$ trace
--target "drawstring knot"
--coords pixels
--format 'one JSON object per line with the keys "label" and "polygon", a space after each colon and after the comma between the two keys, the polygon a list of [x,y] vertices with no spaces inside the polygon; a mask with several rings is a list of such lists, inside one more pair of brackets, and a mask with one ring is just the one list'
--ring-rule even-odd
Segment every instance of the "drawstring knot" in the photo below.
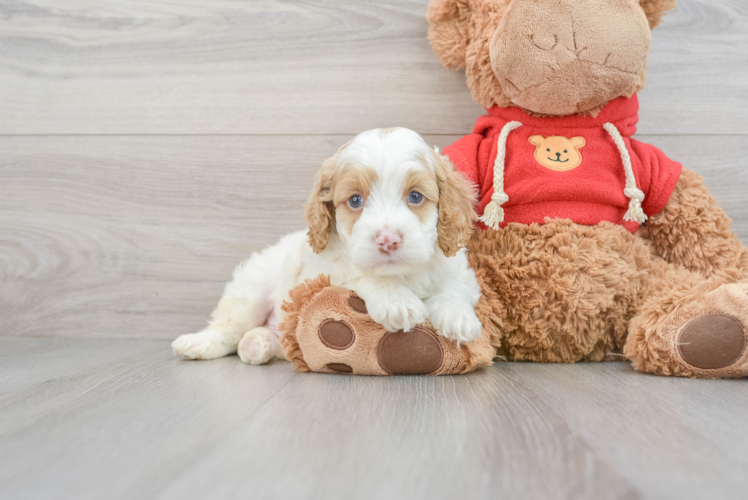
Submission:
{"label": "drawstring knot", "polygon": [[502,207],[509,199],[508,195],[504,192],[504,173],[506,154],[506,145],[508,136],[510,132],[522,126],[522,122],[512,121],[503,126],[497,142],[497,155],[494,164],[494,192],[491,197],[491,201],[486,207],[483,215],[479,220],[496,231],[500,228],[500,224],[504,219],[504,211]]}
{"label": "drawstring knot", "polygon": [[624,168],[626,181],[625,188],[623,192],[626,197],[630,199],[629,203],[629,207],[623,218],[626,221],[631,221],[643,224],[648,218],[644,212],[642,207],[642,203],[645,198],[645,194],[638,188],[632,166],[629,152],[620,133],[613,123],[606,123],[602,126],[609,134],[615,143],[620,153]]}

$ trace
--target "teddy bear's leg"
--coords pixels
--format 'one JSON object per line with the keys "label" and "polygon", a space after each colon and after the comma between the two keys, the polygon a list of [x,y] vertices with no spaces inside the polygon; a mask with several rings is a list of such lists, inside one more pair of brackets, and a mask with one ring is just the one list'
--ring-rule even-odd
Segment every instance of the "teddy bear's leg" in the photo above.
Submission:
{"label": "teddy bear's leg", "polygon": [[735,232],[731,230],[731,220],[708,191],[701,176],[691,171],[684,169],[668,202],[663,211],[649,219],[639,232],[641,236],[650,241],[656,253],[669,262],[681,265],[706,277],[710,277],[716,272],[732,268],[748,270],[748,250],[739,240]]}
{"label": "teddy bear's leg", "polygon": [[735,378],[748,376],[748,281],[739,273],[716,276],[707,280],[682,268],[668,267],[664,272],[655,271],[647,288],[653,293],[630,323],[628,336],[624,351],[636,369],[657,374],[709,378]]}
{"label": "teddy bear's leg", "polygon": [[352,291],[338,287],[314,283],[290,292],[292,302],[284,304],[286,316],[281,328],[284,333],[283,344],[285,352],[298,371],[307,371],[364,375],[425,374],[435,375],[465,373],[490,364],[494,351],[486,335],[471,342],[458,344],[454,341],[437,334],[433,326],[427,323],[416,325],[409,332],[400,331],[391,333],[370,318],[366,302]]}

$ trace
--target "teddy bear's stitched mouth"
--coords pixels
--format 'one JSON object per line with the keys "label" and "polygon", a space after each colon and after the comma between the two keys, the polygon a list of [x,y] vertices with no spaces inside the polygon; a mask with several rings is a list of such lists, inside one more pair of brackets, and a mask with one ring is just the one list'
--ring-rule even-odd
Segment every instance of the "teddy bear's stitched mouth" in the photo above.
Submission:
{"label": "teddy bear's stitched mouth", "polygon": [[569,159],[564,160],[549,158],[551,157],[547,157],[548,160],[555,162],[565,163],[569,161]]}

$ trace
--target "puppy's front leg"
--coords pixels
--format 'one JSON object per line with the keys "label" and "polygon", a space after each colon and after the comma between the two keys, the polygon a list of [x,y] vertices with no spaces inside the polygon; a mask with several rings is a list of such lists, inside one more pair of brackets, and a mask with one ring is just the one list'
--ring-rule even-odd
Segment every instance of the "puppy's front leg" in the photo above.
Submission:
{"label": "puppy's front leg", "polygon": [[480,289],[474,276],[469,272],[456,277],[445,280],[441,285],[438,293],[427,300],[426,305],[428,312],[428,319],[440,335],[461,342],[469,342],[481,336],[482,325],[474,310],[480,297]]}
{"label": "puppy's front leg", "polygon": [[374,321],[382,325],[387,330],[391,332],[404,331],[409,331],[416,325],[426,320],[427,312],[425,304],[409,289],[398,283],[395,278],[383,277],[362,279],[353,286],[355,292],[365,301],[369,314]]}

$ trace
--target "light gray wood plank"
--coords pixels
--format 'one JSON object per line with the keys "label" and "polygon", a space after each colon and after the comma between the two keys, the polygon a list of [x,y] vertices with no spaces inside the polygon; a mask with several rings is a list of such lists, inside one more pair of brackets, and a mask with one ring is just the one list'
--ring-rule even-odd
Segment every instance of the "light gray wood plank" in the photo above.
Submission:
{"label": "light gray wood plank", "polygon": [[[67,340],[64,349],[52,346],[54,340],[44,340],[50,347],[39,345],[37,339],[2,339],[2,346],[20,341],[34,344],[33,348],[19,355],[23,365],[12,371],[20,374],[37,368],[49,354],[64,360],[64,365],[47,371],[47,379],[30,384],[17,384],[19,378],[2,374],[0,380],[8,392],[0,405],[0,497],[18,499],[58,498],[62,499],[151,498],[183,470],[281,391],[282,387],[296,376],[287,362],[259,370],[240,362],[235,356],[208,363],[181,362],[173,357],[168,343],[163,341]],[[108,361],[89,367],[91,357],[99,355],[101,350],[109,350]],[[136,355],[115,353],[133,349],[132,342],[140,352]]]}
{"label": "light gray wood plank", "polygon": [[[3,340],[0,355],[0,410],[10,404],[10,399],[33,386],[44,387],[50,379],[69,375],[86,370],[94,370],[125,358],[142,356],[145,352],[153,350],[152,341],[144,340],[115,341],[104,343],[94,339],[38,338],[32,339],[11,338]],[[86,356],[77,356],[74,363],[69,358],[71,351],[83,350]],[[45,397],[54,398],[54,391],[48,391]]]}
{"label": "light gray wood plank", "polygon": [[[158,498],[181,498],[188,494],[204,495],[219,499],[238,498],[250,485],[272,498],[373,498],[380,499],[445,498],[574,498],[625,499],[641,497],[634,483],[621,480],[620,473],[571,429],[548,404],[526,389],[526,385],[505,379],[495,368],[471,375],[441,378],[397,377],[384,379],[353,377],[300,376],[279,396],[263,407],[252,420],[237,427],[230,437],[212,449],[205,459],[194,463],[172,482]],[[243,477],[243,482],[232,481],[233,477]],[[282,460],[267,459],[282,454]]]}
{"label": "light gray wood plank", "polygon": [[748,463],[748,438],[743,425],[748,407],[748,387],[743,380],[689,380],[638,373],[625,363],[562,365],[502,363],[498,367],[503,375],[518,383],[522,383],[554,409],[583,440],[593,443],[597,452],[609,458],[619,475],[638,485],[638,490],[653,498],[732,498],[744,496],[748,489],[748,477],[745,473]]}
{"label": "light gray wood plank", "polygon": [[[169,338],[202,328],[234,266],[252,252],[275,242],[282,235],[305,226],[301,208],[319,164],[350,137],[342,136],[236,137],[0,137],[0,336]],[[748,179],[743,159],[748,157],[748,142],[741,137],[696,137],[640,136],[641,140],[652,142],[706,177],[708,185],[726,209],[743,240],[748,242],[748,199],[744,194]],[[450,144],[457,136],[426,136],[427,140],[440,146]]]}
{"label": "light gray wood plank", "polygon": [[[379,126],[407,126],[422,133],[463,134],[469,132],[481,110],[471,99],[462,74],[443,68],[427,43],[426,0],[251,1],[229,0],[208,3],[202,0],[133,2],[122,0],[103,2],[39,0],[3,0],[0,9],[0,134],[346,134]],[[665,134],[748,134],[748,62],[748,11],[743,0],[680,0],[678,7],[655,32],[648,85],[642,96],[642,132]]]}
{"label": "light gray wood plank", "polygon": [[[262,367],[246,366],[234,356],[207,362],[186,362],[173,358],[166,341],[59,339],[0,339],[0,353],[12,352],[13,366],[0,372],[4,392],[0,405],[0,498],[112,499],[147,498],[384,498],[392,500],[418,498],[626,498],[740,498],[748,487],[745,418],[748,407],[748,387],[741,381],[713,381],[655,377],[634,372],[627,363],[557,364],[501,363],[468,376],[375,378],[293,373],[290,363],[278,362]],[[16,376],[29,369],[45,375],[29,383]]]}

